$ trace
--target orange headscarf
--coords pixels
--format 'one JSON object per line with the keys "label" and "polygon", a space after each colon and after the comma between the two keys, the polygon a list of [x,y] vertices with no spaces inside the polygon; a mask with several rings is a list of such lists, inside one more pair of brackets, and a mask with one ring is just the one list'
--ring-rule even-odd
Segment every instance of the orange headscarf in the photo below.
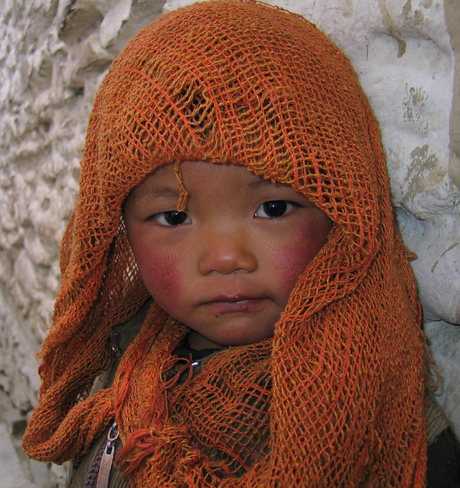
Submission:
{"label": "orange headscarf", "polygon": [[[227,0],[197,4],[165,15],[140,32],[113,63],[99,91],[91,115],[83,158],[79,197],[63,240],[61,259],[62,279],[51,330],[42,348],[40,399],[24,437],[24,449],[33,458],[61,463],[86,451],[114,417],[125,445],[122,466],[133,486],[183,487],[424,486],[426,458],[424,403],[426,344],[420,328],[419,306],[407,257],[392,214],[385,163],[378,127],[354,72],[345,56],[307,20],[283,10],[254,2]],[[188,331],[153,304],[138,336],[123,356],[113,386],[87,398],[93,379],[110,366],[112,358],[107,339],[114,326],[131,318],[148,298],[131,251],[121,216],[123,203],[128,193],[159,165],[185,160],[199,160],[238,164],[265,178],[290,185],[322,209],[335,222],[327,243],[299,278],[272,337],[257,344],[228,348],[212,358],[201,373],[180,386],[168,384],[163,373],[172,365],[171,355]]]}

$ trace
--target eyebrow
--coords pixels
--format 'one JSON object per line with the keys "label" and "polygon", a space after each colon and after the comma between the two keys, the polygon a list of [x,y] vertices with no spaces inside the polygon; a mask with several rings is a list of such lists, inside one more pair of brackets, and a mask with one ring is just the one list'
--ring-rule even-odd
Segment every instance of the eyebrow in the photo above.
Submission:
{"label": "eyebrow", "polygon": [[261,185],[267,184],[270,185],[275,184],[271,182],[272,181],[259,177],[261,178],[256,181],[254,181],[248,184],[249,187],[255,187]]}
{"label": "eyebrow", "polygon": [[140,188],[138,193],[134,195],[135,200],[147,199],[148,201],[160,198],[168,198],[179,199],[179,189],[175,189],[167,187],[151,187],[149,188]]}
{"label": "eyebrow", "polygon": [[291,186],[287,185],[277,182],[273,182],[268,179],[263,179],[265,178],[259,177],[262,178],[258,180],[253,182],[249,183],[248,187],[253,188],[268,185],[272,185],[278,187],[289,187]]}

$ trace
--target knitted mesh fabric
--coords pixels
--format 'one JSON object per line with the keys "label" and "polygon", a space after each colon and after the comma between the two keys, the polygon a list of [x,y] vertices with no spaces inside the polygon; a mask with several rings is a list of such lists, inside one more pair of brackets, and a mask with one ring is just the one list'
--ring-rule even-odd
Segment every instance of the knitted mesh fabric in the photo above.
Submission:
{"label": "knitted mesh fabric", "polygon": [[[52,327],[42,349],[40,398],[24,437],[24,448],[31,457],[60,463],[84,454],[115,416],[124,445],[121,465],[133,486],[183,487],[338,486],[424,486],[426,458],[424,403],[426,344],[420,328],[419,306],[406,252],[394,223],[379,129],[352,68],[342,53],[308,21],[283,10],[258,3],[227,0],[193,5],[165,15],[140,32],[113,63],[97,95],[89,123],[83,158],[79,197],[63,239],[61,257],[62,284],[56,302]],[[334,222],[329,239],[298,280],[272,337],[257,344],[228,348],[212,358],[200,374],[177,387],[162,374],[172,366],[171,353],[188,331],[153,304],[141,331],[123,357],[113,386],[87,398],[92,382],[112,361],[107,339],[113,327],[133,316],[148,297],[129,246],[122,218],[122,205],[128,193],[159,165],[193,159],[242,165],[259,176],[293,186],[323,210]]]}

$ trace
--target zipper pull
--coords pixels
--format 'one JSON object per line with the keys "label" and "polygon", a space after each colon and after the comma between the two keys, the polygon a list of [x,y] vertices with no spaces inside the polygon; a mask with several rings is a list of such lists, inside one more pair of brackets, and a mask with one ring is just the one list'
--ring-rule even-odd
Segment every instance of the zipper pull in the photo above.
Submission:
{"label": "zipper pull", "polygon": [[119,436],[118,427],[116,423],[114,423],[111,428],[108,434],[107,438],[107,442],[102,455],[99,471],[96,484],[96,488],[108,488],[111,469],[115,452],[115,442]]}

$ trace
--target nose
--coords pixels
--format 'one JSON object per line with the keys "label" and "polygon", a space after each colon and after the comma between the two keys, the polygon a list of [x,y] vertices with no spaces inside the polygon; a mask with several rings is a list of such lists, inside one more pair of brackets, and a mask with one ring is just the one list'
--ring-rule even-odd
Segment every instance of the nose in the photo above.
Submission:
{"label": "nose", "polygon": [[211,273],[230,274],[237,272],[254,272],[257,268],[257,258],[252,245],[248,241],[244,233],[225,231],[227,232],[211,233],[211,235],[203,236],[201,241],[202,251],[199,260],[198,266],[200,274],[207,275]]}

